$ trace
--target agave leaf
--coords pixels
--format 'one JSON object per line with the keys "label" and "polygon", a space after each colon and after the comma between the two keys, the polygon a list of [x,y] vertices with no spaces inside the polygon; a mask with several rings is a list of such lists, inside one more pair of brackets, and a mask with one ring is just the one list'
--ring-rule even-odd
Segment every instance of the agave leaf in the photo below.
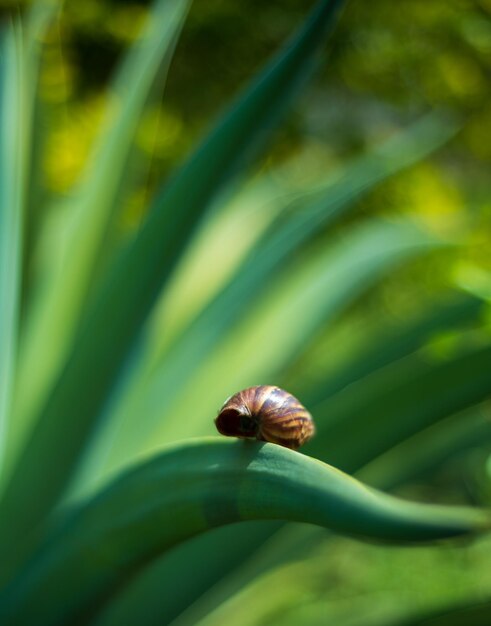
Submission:
{"label": "agave leaf", "polygon": [[[121,592],[104,607],[94,620],[94,626],[118,626],[123,623],[133,623],[136,619],[147,626],[168,624],[184,609],[188,608],[218,581],[222,582],[225,570],[233,573],[238,563],[245,563],[250,555],[251,545],[259,552],[275,532],[283,526],[283,522],[272,521],[244,522],[216,528],[188,540],[172,549],[146,567],[143,572],[121,589]],[[207,563],[206,567],[196,567],[196,563]]]}
{"label": "agave leaf", "polygon": [[[15,550],[17,543],[47,515],[58,500],[69,480],[93,432],[101,411],[157,297],[206,206],[236,170],[260,145],[300,83],[306,78],[326,33],[333,24],[340,2],[333,0],[320,2],[292,42],[259,76],[165,189],[156,199],[148,219],[136,238],[121,256],[95,297],[81,325],[69,357],[51,394],[41,409],[38,419],[14,468],[0,504],[0,552]],[[37,484],[41,471],[44,477],[36,498],[29,497],[33,486]]]}
{"label": "agave leaf", "polygon": [[[39,234],[41,217],[44,207],[44,196],[46,192],[43,182],[43,158],[47,125],[44,113],[44,105],[39,96],[39,82],[44,42],[47,31],[52,25],[63,3],[61,0],[36,0],[29,8],[24,21],[25,64],[23,69],[24,77],[27,87],[25,128],[29,141],[26,170],[25,208],[23,252],[23,280],[21,304],[21,317],[23,321],[34,292],[31,285],[32,273],[32,263]],[[22,338],[22,325],[19,333]]]}
{"label": "agave leaf", "polygon": [[189,442],[168,450],[149,462],[129,472],[71,516],[52,536],[31,563],[1,596],[0,615],[4,624],[27,622],[35,617],[37,624],[70,624],[75,617],[83,622],[90,620],[103,604],[143,566],[171,547],[207,529],[236,522],[257,519],[285,519],[316,524],[351,535],[388,541],[423,542],[481,532],[491,529],[491,514],[483,510],[419,504],[401,500],[369,488],[337,469],[300,454],[272,444],[209,439]]}
{"label": "agave leaf", "polygon": [[[6,472],[4,465],[8,460],[18,421],[11,419],[8,425],[8,413],[14,412],[10,404],[15,405],[14,378],[13,370],[18,368],[19,352],[21,303],[26,275],[26,260],[29,254],[32,225],[33,180],[37,178],[40,168],[37,142],[39,131],[36,127],[35,118],[38,103],[37,96],[38,74],[40,63],[40,42],[59,8],[58,0],[41,0],[33,4],[28,13],[23,28],[17,22],[2,32],[0,59],[0,136],[2,140],[0,148],[0,283],[0,344],[2,348],[0,355],[0,485]],[[21,394],[27,395],[24,386]]]}
{"label": "agave leaf", "polygon": [[481,447],[491,443],[491,430],[490,407],[485,403],[467,410],[463,413],[451,416],[425,429],[389,450],[369,463],[358,473],[358,477],[365,482],[379,486],[389,483],[391,489],[415,479],[426,476],[456,454],[470,448]]}
{"label": "agave leaf", "polygon": [[[302,391],[302,397],[311,407],[327,400],[351,384],[362,379],[371,374],[414,353],[421,348],[434,336],[450,330],[456,331],[462,327],[477,323],[485,311],[486,303],[480,299],[458,291],[439,298],[439,302],[430,304],[417,316],[406,320],[402,323],[381,325],[378,320],[375,326],[367,329],[365,324],[354,332],[363,335],[363,339],[352,354],[341,364],[336,363],[325,380],[317,381]],[[310,346],[307,344],[306,353],[301,357],[303,362],[308,357]],[[349,325],[349,333],[353,336],[353,327]],[[290,387],[285,383],[285,389]]]}
{"label": "agave leaf", "polygon": [[[399,442],[444,418],[485,400],[491,391],[491,383],[487,373],[491,365],[491,346],[482,346],[442,362],[432,363],[419,356],[410,357],[388,369],[383,370],[354,384],[316,407],[312,407],[314,414],[319,416],[319,434],[317,441],[313,441],[310,449],[312,453],[318,452],[322,458],[338,465],[347,471],[352,471],[352,460],[360,467]],[[394,421],[396,413],[399,419]]]}
{"label": "agave leaf", "polygon": [[[279,565],[277,570],[253,578],[247,586],[239,587],[236,594],[224,596],[221,605],[197,619],[192,607],[180,618],[171,622],[172,626],[224,626],[229,623],[252,624],[262,623],[313,626],[324,623],[339,626],[413,626],[420,623],[429,625],[433,623],[430,618],[442,617],[438,624],[447,624],[443,617],[451,612],[448,608],[469,610],[467,624],[484,626],[488,621],[471,621],[478,616],[478,603],[483,600],[486,605],[489,601],[489,583],[485,563],[490,548],[487,539],[465,542],[458,546],[443,545],[406,547],[358,545],[316,527],[294,524],[285,530],[302,543],[303,550]],[[341,579],[337,576],[347,562],[352,566]],[[473,568],[465,565],[476,560],[476,564]],[[487,614],[482,610],[481,619]]]}
{"label": "agave leaf", "polygon": [[20,27],[17,23],[12,24],[1,33],[0,46],[0,239],[0,434],[0,474],[3,469],[4,456],[6,449],[7,431],[11,426],[9,418],[11,405],[17,347],[19,308],[22,275],[21,268],[22,244],[22,235],[26,165],[26,86],[23,74],[25,52]]}
{"label": "agave leaf", "polygon": [[[108,101],[108,112],[82,181],[72,198],[63,228],[64,235],[62,256],[52,255],[52,265],[43,278],[43,288],[30,309],[21,347],[15,406],[16,426],[10,447],[10,463],[15,458],[29,430],[37,407],[44,400],[48,389],[70,347],[72,335],[79,321],[91,289],[100,271],[101,259],[107,246],[107,236],[118,208],[119,191],[125,179],[125,169],[137,126],[154,80],[161,66],[169,64],[177,37],[187,12],[190,0],[159,0],[150,13],[146,33],[130,50],[115,78]],[[61,229],[57,222],[57,242]],[[29,393],[24,392],[28,385]]]}

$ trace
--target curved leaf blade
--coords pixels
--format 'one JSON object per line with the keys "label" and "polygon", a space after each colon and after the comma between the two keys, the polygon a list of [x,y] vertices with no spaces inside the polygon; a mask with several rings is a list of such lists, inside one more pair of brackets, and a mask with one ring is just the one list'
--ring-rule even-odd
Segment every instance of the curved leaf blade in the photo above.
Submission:
{"label": "curved leaf blade", "polygon": [[2,471],[10,419],[13,382],[17,350],[19,307],[22,277],[21,267],[23,218],[25,197],[25,182],[27,145],[26,141],[27,103],[26,83],[23,74],[25,59],[25,53],[19,24],[15,23],[0,32],[0,233],[0,445],[0,475]]}
{"label": "curved leaf blade", "polygon": [[325,380],[320,381],[307,388],[302,396],[308,399],[309,406],[317,405],[327,400],[351,384],[361,380],[369,375],[418,351],[432,336],[445,331],[456,330],[475,323],[484,314],[486,303],[482,299],[473,297],[461,292],[456,292],[449,295],[414,318],[406,320],[403,325],[390,326],[379,324],[374,329],[362,330],[369,339],[364,342],[351,358],[339,367]]}
{"label": "curved leaf blade", "polygon": [[425,479],[436,468],[440,467],[449,459],[466,450],[478,447],[482,448],[491,444],[491,407],[485,403],[456,415],[452,415],[396,445],[366,465],[357,475],[360,479],[372,485],[394,488],[411,481]]}
{"label": "curved leaf blade", "polygon": [[0,600],[0,615],[4,624],[27,622],[34,616],[38,624],[70,624],[75,616],[83,623],[92,618],[102,605],[138,571],[164,551],[207,529],[241,521],[260,519],[285,519],[316,524],[351,535],[388,541],[422,542],[485,531],[491,528],[491,513],[482,510],[411,503],[371,489],[337,469],[293,451],[272,444],[212,439],[184,443],[168,450],[149,462],[125,474],[106,490],[75,513],[52,536],[31,563],[5,591]]}
{"label": "curved leaf blade", "polygon": [[[323,415],[326,419],[319,423],[318,436],[309,447],[309,451],[341,467],[346,471],[351,471],[354,459],[358,468],[393,446],[448,416],[484,401],[491,391],[491,383],[488,373],[491,366],[491,346],[485,345],[442,362],[430,363],[415,356],[362,380],[330,398],[312,409],[316,415]],[[396,413],[399,417],[395,423],[393,417]]]}
{"label": "curved leaf blade", "polygon": [[[256,521],[224,526],[214,529],[190,539],[172,549],[154,561],[146,568],[104,607],[93,622],[94,626],[119,626],[125,623],[141,623],[147,626],[169,624],[180,612],[189,607],[217,582],[223,579],[224,570],[234,571],[237,564],[246,561],[251,554],[251,544],[256,549],[266,545],[272,534],[280,528],[283,523],[276,521]],[[207,563],[206,567],[197,568],[195,563]],[[166,585],[161,584],[165,579]]]}

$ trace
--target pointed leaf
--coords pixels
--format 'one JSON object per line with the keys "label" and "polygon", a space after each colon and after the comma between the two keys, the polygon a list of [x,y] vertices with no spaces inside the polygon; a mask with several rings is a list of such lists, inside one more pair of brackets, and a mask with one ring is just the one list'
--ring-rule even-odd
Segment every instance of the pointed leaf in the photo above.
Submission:
{"label": "pointed leaf", "polygon": [[423,479],[449,459],[466,450],[491,444],[491,424],[489,407],[485,404],[467,410],[463,413],[451,416],[427,428],[392,448],[366,465],[357,475],[363,482],[392,489],[411,481]]}
{"label": "pointed leaf", "polygon": [[[491,364],[491,346],[484,346],[442,362],[431,364],[419,357],[412,357],[390,368],[386,369],[351,386],[311,410],[319,417],[319,435],[309,448],[323,458],[339,465],[347,471],[351,471],[353,460],[359,467],[399,442],[444,418],[485,400],[491,392],[491,381],[488,374]],[[399,417],[394,421],[394,414]]]}
{"label": "pointed leaf", "polygon": [[4,457],[9,423],[16,357],[20,291],[21,287],[22,226],[23,222],[26,154],[25,116],[26,112],[26,86],[23,74],[24,60],[24,51],[20,26],[16,24],[11,26],[1,33],[0,46],[0,254],[0,464],[0,475],[3,470]]}
{"label": "pointed leaf", "polygon": [[273,444],[210,439],[199,440],[169,449],[158,457],[127,473],[97,497],[72,515],[44,546],[27,569],[5,590],[0,599],[0,615],[5,625],[36,620],[37,624],[71,624],[75,616],[82,623],[91,620],[112,595],[145,565],[164,551],[188,538],[212,528],[236,522],[257,519],[287,519],[320,525],[346,534],[388,541],[423,542],[486,531],[491,527],[491,513],[476,509],[418,504],[400,500],[367,487],[337,469],[305,456]]}

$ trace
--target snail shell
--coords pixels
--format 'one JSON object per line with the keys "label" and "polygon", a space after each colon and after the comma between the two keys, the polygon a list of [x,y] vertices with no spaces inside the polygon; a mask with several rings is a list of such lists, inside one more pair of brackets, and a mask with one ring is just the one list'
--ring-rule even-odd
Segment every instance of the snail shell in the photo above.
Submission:
{"label": "snail shell", "polygon": [[293,395],[275,386],[262,385],[248,388],[233,395],[223,405],[215,421],[218,430],[222,435],[244,438],[256,438],[257,440],[271,442],[293,449],[297,449],[312,437],[316,431],[311,415]]}

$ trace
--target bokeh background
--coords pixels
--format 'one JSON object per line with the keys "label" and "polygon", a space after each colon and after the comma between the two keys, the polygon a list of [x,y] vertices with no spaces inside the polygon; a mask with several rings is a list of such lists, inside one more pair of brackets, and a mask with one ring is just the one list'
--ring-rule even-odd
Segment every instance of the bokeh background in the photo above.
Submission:
{"label": "bokeh background", "polygon": [[[485,201],[487,172],[490,157],[489,82],[491,43],[488,1],[427,1],[401,2],[397,11],[385,2],[349,2],[324,62],[276,137],[267,162],[277,162],[308,148],[312,154],[307,171],[314,167],[317,159],[324,163],[336,163],[391,133],[394,128],[435,107],[465,118],[464,129],[438,161],[422,166],[408,186],[415,196],[399,190],[414,206],[424,202],[424,212],[438,214],[446,204],[450,222],[452,209],[476,206]],[[151,155],[154,173],[147,184],[159,179],[183,158],[228,101],[292,31],[310,5],[299,0],[238,2],[212,1],[194,3],[176,49],[163,98],[158,92],[140,130],[138,146]],[[113,2],[89,0],[81,3],[67,2],[47,40],[42,77],[42,97],[46,104],[50,139],[45,157],[46,188],[50,193],[66,193],[80,172],[101,115],[102,103],[110,78],[123,51],[141,32],[149,2]],[[23,11],[25,3],[1,1],[1,16]],[[388,198],[383,202],[373,202],[381,209],[401,210],[401,203]]]}
{"label": "bokeh background", "polygon": [[[491,112],[489,108],[491,48],[490,3],[486,1],[406,1],[396,10],[382,0],[371,3],[351,2],[346,9],[334,39],[315,77],[283,124],[261,167],[267,168],[300,156],[285,178],[295,176],[299,185],[306,185],[433,108],[455,116],[462,122],[462,130],[438,155],[385,184],[360,203],[358,215],[415,212],[435,228],[448,233],[466,231],[470,245],[464,254],[452,255],[442,267],[437,263],[421,277],[435,289],[439,276],[445,280],[450,274],[481,283],[473,260],[488,267],[489,167],[491,156]],[[185,156],[230,99],[291,32],[309,6],[301,0],[236,2],[212,0],[194,3],[179,40],[165,88],[156,88],[137,135],[138,162],[144,162],[143,184],[124,199],[120,228],[124,230],[136,228],[156,186]],[[67,2],[47,38],[41,80],[41,97],[45,105],[38,122],[45,131],[43,191],[49,195],[68,194],[80,176],[101,120],[109,80],[124,50],[140,35],[149,2],[87,0],[81,3]],[[22,12],[26,4],[1,0],[1,15]],[[406,306],[415,294],[406,294]],[[401,285],[399,296],[404,297],[405,290]]]}
{"label": "bokeh background", "polygon": [[[367,336],[384,339],[411,318],[444,301],[452,290],[472,294],[486,302],[491,298],[491,2],[487,0],[406,0],[399,3],[350,1],[311,81],[305,88],[266,153],[251,172],[252,180],[268,176],[281,194],[309,188],[432,110],[454,122],[459,130],[433,154],[384,182],[359,201],[356,209],[327,233],[320,230],[299,261],[321,249],[331,236],[375,216],[391,217],[408,215],[450,244],[394,268],[325,325],[281,367],[281,379],[295,389],[315,389],[363,346]],[[375,546],[327,535],[323,530],[294,526],[239,571],[228,585],[220,585],[177,623],[260,625],[265,624],[388,624],[414,609],[436,608],[450,601],[491,597],[490,539],[483,539],[468,545],[401,548]],[[116,233],[123,241],[139,227],[156,186],[180,163],[233,96],[300,23],[312,3],[301,0],[195,0],[175,50],[165,88],[155,87],[138,130],[129,175],[139,182],[122,198]],[[43,223],[52,218],[81,176],[99,127],[108,95],[108,83],[120,58],[139,35],[148,10],[148,2],[93,0],[67,1],[44,39],[37,126],[42,130],[41,154],[42,166],[29,238],[35,243]],[[422,500],[489,505],[491,490],[487,461],[491,440],[482,439],[406,481],[401,479],[398,493]],[[228,259],[233,270],[236,244],[244,224],[232,224],[211,239],[218,253],[208,257],[208,283],[184,266],[170,296],[175,305],[163,313],[166,328],[175,333],[227,273]],[[434,330],[417,353],[422,363],[435,363],[490,341],[490,311],[487,306],[465,328]],[[24,306],[28,306],[29,289],[38,272],[35,245],[26,249]],[[184,415],[200,403],[200,395],[187,389],[179,410]],[[27,4],[1,1],[1,17],[23,13]],[[262,229],[262,215],[252,211],[245,226],[253,232]],[[212,394],[196,412],[206,415],[219,399]],[[485,419],[491,418],[490,402],[482,402],[477,409]],[[212,372],[219,372],[228,353],[226,344]],[[202,432],[213,434],[211,419]],[[102,453],[96,450],[88,472]],[[229,368],[241,368],[232,358]]]}

